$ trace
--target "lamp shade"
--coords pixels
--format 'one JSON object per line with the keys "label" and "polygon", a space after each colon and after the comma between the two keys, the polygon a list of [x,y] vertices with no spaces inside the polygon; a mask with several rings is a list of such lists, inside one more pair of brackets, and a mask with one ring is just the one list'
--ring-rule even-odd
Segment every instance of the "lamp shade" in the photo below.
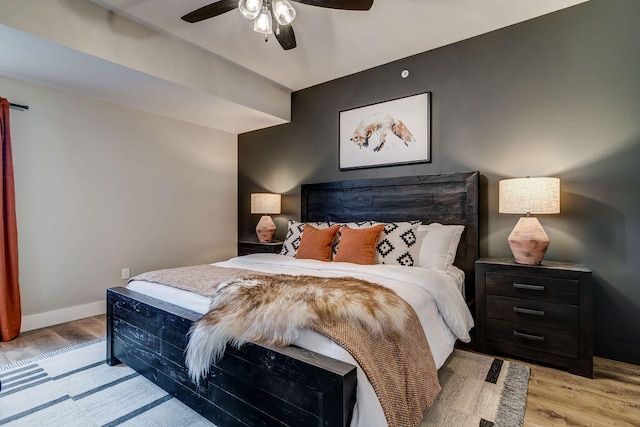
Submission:
{"label": "lamp shade", "polygon": [[280,25],[287,25],[291,23],[294,19],[296,15],[295,11],[291,5],[288,0],[274,0],[272,3],[273,12],[277,20]]}
{"label": "lamp shade", "polygon": [[559,178],[541,177],[532,178],[525,178],[507,179],[499,181],[499,212],[510,214],[526,214],[526,217],[521,217],[508,238],[509,245],[516,261],[521,264],[534,265],[541,264],[550,242],[549,238],[536,217],[531,217],[530,214],[556,214],[560,212],[560,201]]}
{"label": "lamp shade", "polygon": [[254,31],[260,33],[267,35],[273,34],[272,27],[272,17],[270,9],[264,4],[262,9],[254,21]]}
{"label": "lamp shade", "polygon": [[261,10],[263,5],[263,0],[240,0],[238,3],[238,7],[241,13],[248,19],[253,19],[257,17]]}
{"label": "lamp shade", "polygon": [[560,213],[560,183],[558,178],[548,177],[536,177],[530,178],[523,178],[507,179],[499,181],[499,212],[510,214],[556,214]]}
{"label": "lamp shade", "polygon": [[281,214],[281,194],[263,193],[252,193],[251,196],[251,214]]}

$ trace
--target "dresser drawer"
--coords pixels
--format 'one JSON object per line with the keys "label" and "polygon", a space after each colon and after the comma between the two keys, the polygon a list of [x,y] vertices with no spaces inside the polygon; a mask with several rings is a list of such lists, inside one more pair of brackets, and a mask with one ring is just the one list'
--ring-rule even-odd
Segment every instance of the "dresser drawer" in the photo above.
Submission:
{"label": "dresser drawer", "polygon": [[579,343],[578,334],[574,332],[564,331],[548,328],[494,319],[487,319],[487,341],[535,350],[572,358],[578,358]]}
{"label": "dresser drawer", "polygon": [[507,274],[495,272],[486,272],[486,295],[497,295],[523,299],[550,302],[560,304],[564,304],[579,305],[579,280],[561,279],[550,277],[540,277],[523,275]]}
{"label": "dresser drawer", "polygon": [[503,320],[530,325],[538,326],[574,332],[578,332],[579,328],[579,306],[558,304],[546,302],[491,295],[487,295],[486,300],[486,316],[490,318]]}

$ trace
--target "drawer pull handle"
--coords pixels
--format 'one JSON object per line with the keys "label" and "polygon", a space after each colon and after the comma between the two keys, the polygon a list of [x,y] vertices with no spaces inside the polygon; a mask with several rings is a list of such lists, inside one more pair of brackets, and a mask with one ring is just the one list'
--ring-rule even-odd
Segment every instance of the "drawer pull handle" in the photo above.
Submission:
{"label": "drawer pull handle", "polygon": [[547,314],[543,311],[539,310],[535,310],[517,307],[513,307],[513,311],[519,313],[535,315],[540,316],[544,316]]}
{"label": "drawer pull handle", "polygon": [[514,329],[513,334],[513,335],[517,337],[526,339],[530,340],[544,342],[546,337],[542,336],[523,333],[522,333]]}
{"label": "drawer pull handle", "polygon": [[520,289],[528,290],[543,291],[545,290],[545,287],[540,285],[533,285],[517,283],[513,283],[513,288]]}

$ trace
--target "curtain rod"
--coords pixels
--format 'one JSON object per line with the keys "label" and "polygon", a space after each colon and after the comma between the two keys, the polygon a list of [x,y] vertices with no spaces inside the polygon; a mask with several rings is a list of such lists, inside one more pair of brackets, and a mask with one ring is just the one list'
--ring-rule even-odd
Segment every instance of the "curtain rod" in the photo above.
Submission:
{"label": "curtain rod", "polygon": [[30,109],[28,105],[23,105],[12,103],[10,103],[10,108],[22,111]]}

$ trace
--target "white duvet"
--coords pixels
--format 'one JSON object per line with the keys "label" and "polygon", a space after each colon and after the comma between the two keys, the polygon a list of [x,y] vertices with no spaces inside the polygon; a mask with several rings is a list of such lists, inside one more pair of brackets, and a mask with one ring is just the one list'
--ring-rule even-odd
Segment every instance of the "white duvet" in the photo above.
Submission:
{"label": "white duvet", "polygon": [[[378,264],[365,266],[347,263],[300,260],[292,257],[270,254],[256,254],[234,258],[213,264],[218,266],[248,269],[262,272],[298,275],[312,275],[324,277],[351,276],[383,285],[393,290],[413,307],[424,329],[438,369],[442,366],[453,350],[456,338],[466,342],[470,340],[469,331],[473,326],[473,320],[460,291],[465,277],[459,269],[452,267],[446,271],[431,269]],[[305,330],[294,343],[298,346],[357,366],[357,393],[351,427],[365,427],[386,426],[386,420],[381,406],[371,385],[357,363],[348,352],[328,338],[313,331]],[[208,310],[208,298],[172,287],[134,280],[126,286],[131,289],[203,314]]]}

